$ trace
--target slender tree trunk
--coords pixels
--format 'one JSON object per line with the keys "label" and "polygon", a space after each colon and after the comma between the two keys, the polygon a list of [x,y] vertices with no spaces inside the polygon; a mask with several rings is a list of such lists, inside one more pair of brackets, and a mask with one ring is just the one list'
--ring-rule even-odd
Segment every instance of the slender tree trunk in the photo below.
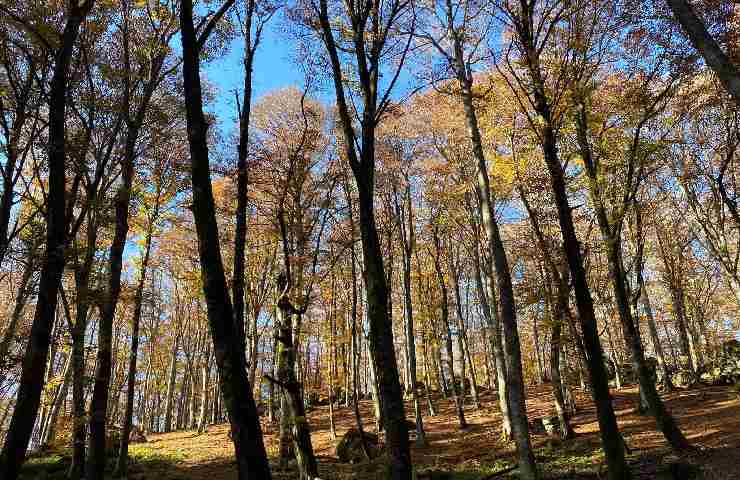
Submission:
{"label": "slender tree trunk", "polygon": [[650,335],[652,345],[657,359],[658,367],[663,384],[663,388],[667,393],[673,389],[670,377],[665,356],[659,337],[653,311],[648,292],[644,283],[642,275],[639,276],[640,282],[641,302],[645,313],[647,317],[648,328]]}
{"label": "slender tree trunk", "polygon": [[[571,274],[583,339],[592,394],[596,407],[602,442],[608,468],[608,480],[623,480],[631,477],[624,455],[624,444],[618,428],[609,390],[607,376],[602,359],[603,351],[599,339],[592,297],[587,281],[579,242],[576,234],[571,208],[569,204],[564,175],[557,151],[555,132],[551,125],[550,109],[542,87],[535,93],[537,110],[546,122],[542,132],[542,147],[556,203],[565,252]],[[539,72],[531,66],[533,76],[539,79]]]}
{"label": "slender tree trunk", "polygon": [[[507,381],[508,387],[507,397],[513,435],[516,442],[520,476],[526,479],[535,479],[539,478],[529,436],[529,426],[526,412],[525,395],[521,363],[521,355],[516,317],[516,309],[507,256],[496,221],[485,156],[476,112],[473,100],[473,84],[472,73],[465,61],[464,44],[460,32],[451,27],[452,35],[455,72],[461,91],[461,96],[468,133],[476,162],[476,191],[479,198],[480,217],[487,239],[487,249],[490,253],[495,269],[501,307],[501,315],[505,344]],[[448,19],[454,17],[452,2],[447,0],[446,5]]]}
{"label": "slender tree trunk", "polygon": [[604,206],[601,192],[587,137],[588,121],[585,108],[582,104],[577,121],[578,140],[589,180],[589,190],[596,213],[598,223],[606,248],[610,279],[626,345],[630,352],[633,366],[637,371],[641,392],[659,428],[674,449],[683,450],[690,447],[688,442],[667,410],[658,393],[651,374],[646,364],[638,328],[632,314],[621,252],[622,245],[619,225],[611,225]]}
{"label": "slender tree trunk", "polygon": [[[234,316],[225,276],[220,250],[220,244],[211,181],[207,134],[207,122],[204,115],[200,75],[200,52],[202,43],[207,39],[202,32],[198,40],[193,20],[193,9],[192,0],[182,0],[180,11],[181,36],[183,55],[183,71],[188,137],[191,160],[191,177],[193,188],[193,201],[192,210],[197,232],[204,293],[206,301],[209,324],[219,376],[220,387],[228,410],[239,480],[258,478],[269,480],[271,476],[255,402],[246,371],[244,345],[240,340],[233,321]],[[233,0],[227,0],[211,21],[216,21],[234,4]]]}
{"label": "slender tree trunk", "polygon": [[675,322],[675,327],[679,335],[679,339],[680,355],[686,359],[687,365],[681,365],[681,367],[687,366],[693,372],[697,372],[697,366],[694,362],[694,355],[691,355],[690,341],[689,339],[690,335],[688,331],[683,288],[678,284],[679,280],[672,278],[669,286]]}
{"label": "slender tree trunk", "polygon": [[[246,47],[243,61],[245,72],[243,91],[243,104],[240,109],[239,116],[239,140],[236,169],[237,181],[237,194],[236,221],[234,243],[234,257],[232,283],[234,319],[235,329],[240,343],[246,348],[245,327],[245,252],[247,228],[248,176],[247,162],[249,154],[249,128],[251,109],[253,62],[257,44],[253,42],[252,35],[253,19],[255,8],[255,0],[246,0],[246,17],[244,26]],[[254,384],[252,363],[256,362],[256,355],[253,350],[250,365],[250,384]]]}
{"label": "slender tree trunk", "polygon": [[357,321],[358,313],[358,301],[357,274],[355,261],[356,257],[354,240],[355,236],[354,222],[351,205],[351,197],[348,189],[347,192],[347,199],[350,206],[349,211],[350,226],[352,231],[350,250],[350,260],[352,283],[351,323],[351,332],[352,376],[352,400],[355,423],[360,434],[362,448],[366,457],[369,458],[369,454],[364,432],[364,427],[359,409],[358,367],[361,350],[361,345],[357,345],[358,337]]}
{"label": "slender tree trunk", "polygon": [[[311,440],[309,427],[301,393],[301,386],[295,375],[295,369],[296,361],[294,340],[298,334],[299,328],[294,328],[291,321],[291,314],[300,315],[302,313],[295,312],[287,296],[287,290],[284,285],[279,284],[278,289],[283,292],[278,302],[279,315],[277,319],[279,330],[278,338],[280,345],[278,352],[279,359],[278,379],[281,385],[287,408],[281,413],[292,425],[291,435],[294,446],[294,453],[298,464],[301,480],[311,480],[318,476],[318,468]],[[295,322],[300,326],[300,319]]]}
{"label": "slender tree trunk", "polygon": [[543,363],[542,357],[540,349],[539,332],[537,320],[537,316],[536,313],[533,317],[533,347],[535,355],[535,360],[537,376],[537,382],[540,386],[544,383],[545,379]]}
{"label": "slender tree trunk", "polygon": [[66,215],[66,114],[68,77],[75,44],[82,24],[93,5],[94,0],[87,0],[70,6],[59,49],[54,55],[55,61],[49,94],[48,175],[46,226],[46,254],[42,264],[36,309],[23,362],[16,403],[0,457],[0,476],[5,480],[16,480],[24,462],[27,449],[37,415],[43,388],[43,377],[49,350],[51,327],[55,313],[60,282],[65,264],[65,238],[69,221]]}
{"label": "slender tree trunk", "polygon": [[211,361],[211,350],[209,346],[206,346],[206,352],[203,361],[202,374],[201,405],[198,423],[198,432],[201,433],[205,432],[207,427],[207,423],[209,400],[210,383]]}
{"label": "slender tree trunk", "polygon": [[176,384],[177,362],[177,355],[179,347],[179,335],[176,335],[170,359],[170,363],[165,405],[165,416],[163,429],[164,433],[169,433],[172,429],[172,421],[174,406],[174,399]]}
{"label": "slender tree trunk", "polygon": [[[36,252],[31,252],[25,264],[16,295],[13,309],[3,335],[2,340],[0,340],[0,358],[3,361],[8,358],[12,341],[16,334],[16,331],[28,297],[30,281],[34,272],[34,263],[31,257]],[[4,372],[0,371],[0,385],[5,377]]]}
{"label": "slender tree trunk", "polygon": [[456,328],[457,330],[457,339],[458,349],[460,353],[460,364],[461,368],[460,379],[460,402],[463,406],[466,395],[465,380],[467,379],[466,368],[466,355],[464,341],[464,318],[462,310],[462,299],[460,290],[459,279],[460,274],[458,266],[459,258],[457,262],[452,258],[456,253],[449,252],[450,260],[449,265],[450,273],[450,277],[455,298],[455,308],[457,320]]}
{"label": "slender tree trunk", "polygon": [[434,407],[431,396],[431,385],[432,379],[430,373],[430,364],[427,353],[427,345],[426,336],[423,336],[422,341],[422,355],[424,363],[425,383],[425,388],[426,398],[428,406],[429,412],[429,416],[436,416],[436,411]]}
{"label": "slender tree trunk", "polygon": [[[129,438],[132,426],[137,367],[140,323],[146,276],[151,250],[153,226],[151,222],[146,233],[144,252],[139,279],[135,295],[133,316],[131,322],[131,347],[129,356],[127,393],[125,410],[121,434],[119,455],[116,467],[116,474],[126,478],[127,472]],[[158,204],[155,208],[154,218],[157,217]]]}
{"label": "slender tree trunk", "polygon": [[[496,380],[497,393],[502,420],[502,437],[508,439],[512,436],[511,419],[509,413],[506,373],[506,368],[501,341],[498,310],[495,289],[488,273],[484,268],[481,256],[481,245],[478,239],[478,228],[476,224],[475,230],[476,234],[475,239],[476,244],[473,250],[475,264],[474,272],[477,291],[479,300],[488,331],[488,335]],[[473,214],[471,208],[471,223],[475,225]]]}
{"label": "slender tree trunk", "polygon": [[62,383],[59,387],[47,419],[44,425],[41,436],[40,445],[42,447],[52,445],[56,438],[56,426],[60,410],[64,404],[68,394],[69,387],[72,377],[72,356],[70,355],[65,364]]}
{"label": "slender tree trunk", "polygon": [[465,326],[465,322],[461,320],[460,329],[462,341],[461,348],[464,349],[464,354],[467,359],[469,367],[471,389],[471,393],[473,400],[474,407],[479,410],[480,406],[480,402],[478,390],[477,376],[470,347],[470,343],[468,339],[467,330]]}
{"label": "slender tree trunk", "polygon": [[454,361],[452,335],[449,319],[448,294],[444,273],[441,264],[441,244],[438,232],[438,225],[432,224],[432,232],[435,246],[434,263],[437,279],[440,290],[440,299],[442,327],[444,329],[446,354],[453,399],[457,412],[460,430],[467,428],[467,423],[465,418],[460,389],[462,380],[458,383],[454,368]]}
{"label": "slender tree trunk", "polygon": [[736,103],[740,105],[740,71],[715,40],[708,31],[702,20],[695,12],[688,0],[665,0],[676,18],[683,28],[687,36],[694,47],[704,58],[708,65],[713,70]]}
{"label": "slender tree trunk", "polygon": [[405,181],[406,185],[404,190],[403,205],[403,210],[398,198],[398,193],[394,190],[395,210],[403,247],[402,252],[404,305],[405,319],[404,330],[406,342],[405,347],[408,378],[407,385],[407,392],[411,392],[413,400],[416,430],[416,445],[422,447],[427,445],[422,416],[417,381],[417,366],[411,282],[411,264],[413,252],[415,248],[415,229],[410,190],[410,183],[407,175]]}
{"label": "slender tree trunk", "polygon": [[560,373],[561,367],[560,363],[562,346],[561,341],[562,326],[564,317],[562,302],[556,300],[552,302],[552,288],[546,279],[545,294],[546,313],[550,315],[551,330],[550,339],[550,377],[552,381],[553,394],[556,412],[560,423],[560,434],[563,439],[567,439],[574,436],[574,432],[569,421],[569,417],[565,403],[565,391]]}

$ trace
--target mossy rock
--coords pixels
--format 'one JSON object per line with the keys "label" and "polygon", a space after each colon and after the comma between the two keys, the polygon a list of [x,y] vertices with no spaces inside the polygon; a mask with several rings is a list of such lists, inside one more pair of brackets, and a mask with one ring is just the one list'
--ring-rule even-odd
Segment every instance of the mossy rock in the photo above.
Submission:
{"label": "mossy rock", "polygon": [[367,452],[371,460],[381,455],[382,451],[379,441],[378,436],[369,432],[365,432],[361,435],[359,430],[355,428],[350,428],[342,437],[336,447],[335,452],[339,460],[344,463],[359,463],[368,460],[363,451],[362,440],[364,437]]}

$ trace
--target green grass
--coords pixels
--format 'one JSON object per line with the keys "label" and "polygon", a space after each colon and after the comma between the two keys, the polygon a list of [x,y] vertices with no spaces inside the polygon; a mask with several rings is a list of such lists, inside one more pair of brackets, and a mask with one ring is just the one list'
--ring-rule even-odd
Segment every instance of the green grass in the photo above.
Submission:
{"label": "green grass", "polygon": [[[66,479],[66,474],[71,462],[71,453],[69,449],[41,452],[30,456],[21,470],[20,480],[59,480]],[[129,451],[129,468],[130,472],[162,471],[185,460],[184,454],[178,451],[163,453],[152,449],[143,445],[131,445]],[[106,477],[113,472],[118,455],[108,456],[106,468]]]}
{"label": "green grass", "polygon": [[71,462],[70,452],[65,450],[59,451],[51,451],[32,455],[27,460],[22,468],[20,478],[23,480],[54,480],[66,478],[67,471]]}

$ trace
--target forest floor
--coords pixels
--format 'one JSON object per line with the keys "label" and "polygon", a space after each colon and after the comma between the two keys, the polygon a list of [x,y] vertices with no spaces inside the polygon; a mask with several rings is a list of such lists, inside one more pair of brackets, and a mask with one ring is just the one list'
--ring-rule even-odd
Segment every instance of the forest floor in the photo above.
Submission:
{"label": "forest floor", "polygon": [[[637,479],[704,479],[709,480],[740,479],[740,394],[731,387],[702,387],[674,392],[663,396],[683,431],[697,450],[686,455],[677,455],[671,452],[651,417],[639,415],[635,410],[638,398],[637,388],[633,387],[613,392],[619,425],[631,453],[628,458]],[[458,425],[452,400],[436,399],[437,416],[423,418],[429,447],[421,448],[412,445],[412,458],[420,478],[470,480],[501,478],[516,478],[516,473],[495,475],[515,462],[513,443],[500,440],[500,420],[495,393],[484,391],[481,396],[481,409],[466,405],[467,430],[461,431]],[[228,425],[211,425],[203,435],[193,431],[149,435],[148,442],[131,446],[132,461],[129,478],[165,480],[221,480],[236,478],[232,444],[228,437]],[[545,479],[606,479],[594,407],[587,395],[576,391],[579,412],[571,419],[577,436],[573,440],[562,441],[543,435],[533,435],[532,439],[538,463]],[[314,408],[309,415],[313,443],[322,479],[379,479],[384,477],[384,458],[355,465],[339,463],[334,450],[337,440],[331,438],[328,406]],[[62,478],[69,455],[64,451],[54,451],[31,458],[24,469],[23,480]],[[551,414],[552,404],[549,385],[529,388],[527,406],[530,419]],[[341,408],[334,412],[338,438],[355,424],[351,409]],[[277,428],[263,421],[266,446],[271,457],[277,453]],[[374,427],[371,401],[361,401],[361,412],[369,431]],[[298,479],[296,471],[279,472],[273,462],[274,479]],[[407,404],[407,412],[413,412],[411,404]]]}

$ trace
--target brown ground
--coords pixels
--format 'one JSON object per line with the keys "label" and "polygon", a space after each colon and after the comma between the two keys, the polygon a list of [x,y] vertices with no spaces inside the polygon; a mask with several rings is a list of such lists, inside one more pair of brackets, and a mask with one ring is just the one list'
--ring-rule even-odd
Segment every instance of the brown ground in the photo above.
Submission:
{"label": "brown ground", "polygon": [[[632,453],[630,460],[639,478],[671,478],[660,473],[668,464],[676,461],[701,466],[703,473],[698,477],[712,480],[740,478],[740,396],[727,387],[704,387],[691,390],[675,392],[665,396],[668,405],[691,442],[699,448],[697,452],[680,458],[672,454],[650,418],[635,413],[637,394],[636,388],[628,388],[614,394],[616,411],[621,430]],[[413,447],[412,454],[417,471],[457,471],[455,478],[483,478],[510,464],[513,458],[512,445],[499,439],[500,420],[495,395],[486,392],[482,397],[482,408],[475,410],[471,405],[466,408],[466,416],[470,426],[464,431],[459,430],[451,401],[437,399],[438,416],[425,418],[425,428],[430,446],[422,449]],[[134,454],[143,463],[132,468],[133,478],[186,479],[217,479],[235,478],[232,444],[227,437],[227,425],[210,426],[208,433],[182,432],[151,436],[148,443],[134,447]],[[573,419],[577,439],[562,443],[542,435],[533,437],[539,463],[547,477],[568,478],[598,478],[603,475],[603,458],[599,447],[598,426],[590,399],[580,393],[578,397],[579,412]],[[379,465],[344,465],[337,462],[334,452],[335,441],[330,436],[328,407],[320,407],[310,412],[313,445],[319,461],[322,478],[374,478],[381,469]],[[548,386],[530,388],[527,405],[530,419],[551,413],[551,399]],[[355,423],[349,409],[341,409],[334,414],[339,437]],[[277,446],[276,427],[263,423],[268,452],[274,456]],[[360,408],[364,419],[373,419],[370,402],[363,401]],[[296,478],[295,472],[275,474],[279,478]],[[367,429],[373,428],[373,421],[368,421]],[[145,460],[162,458],[160,463]]]}
{"label": "brown ground", "polygon": [[[627,388],[613,394],[620,428],[632,453],[629,458],[635,477],[641,479],[686,479],[693,478],[711,480],[740,479],[740,395],[730,387],[703,387],[697,389],[674,392],[664,397],[680,426],[698,451],[679,457],[671,452],[650,417],[637,415],[634,410],[637,400],[637,388]],[[411,449],[416,472],[452,472],[451,476],[435,476],[434,479],[480,480],[493,478],[493,474],[513,464],[513,445],[499,439],[500,421],[495,394],[483,393],[481,409],[466,405],[466,417],[470,426],[464,431],[459,431],[452,401],[437,398],[438,416],[424,418],[429,447]],[[227,435],[228,425],[215,425],[203,434],[191,431],[151,435],[148,442],[131,446],[132,465],[130,471],[132,479],[179,480],[220,480],[236,478],[232,444]],[[595,413],[589,397],[578,392],[579,413],[572,419],[577,438],[563,442],[540,435],[532,436],[537,458],[545,479],[605,479]],[[333,451],[336,441],[330,436],[328,407],[319,407],[309,414],[313,445],[319,460],[321,479],[383,479],[383,459],[357,465],[340,464]],[[53,453],[29,460],[22,480],[62,478],[66,454]],[[530,419],[551,414],[550,386],[531,387],[527,404]],[[334,412],[338,437],[355,424],[350,409],[345,408]],[[274,426],[263,423],[266,444],[271,458],[277,452],[277,432]],[[361,411],[368,430],[375,428],[370,401],[361,401]],[[701,471],[686,475],[670,475],[665,472],[678,466]],[[296,471],[279,472],[273,464],[274,477],[280,479],[298,478]],[[413,410],[407,403],[407,413]]]}

